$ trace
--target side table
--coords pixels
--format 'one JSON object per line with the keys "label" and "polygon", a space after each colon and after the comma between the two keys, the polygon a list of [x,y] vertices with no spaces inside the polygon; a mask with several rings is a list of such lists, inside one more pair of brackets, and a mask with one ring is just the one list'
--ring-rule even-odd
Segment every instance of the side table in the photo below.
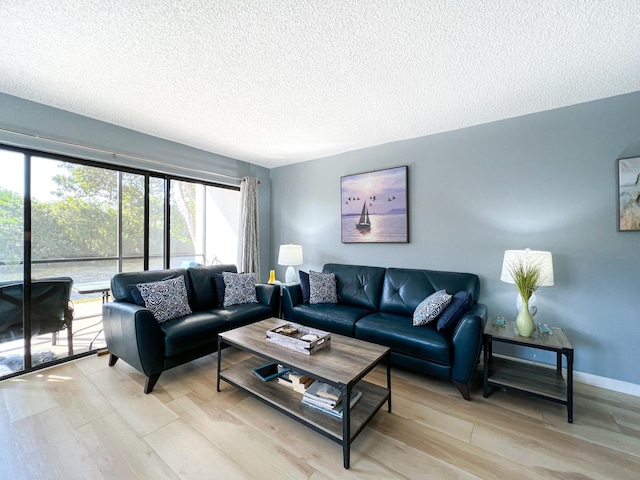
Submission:
{"label": "side table", "polygon": [[[483,337],[484,353],[483,394],[485,398],[489,396],[491,387],[517,391],[567,406],[568,422],[573,424],[573,365],[574,349],[561,328],[555,327],[550,328],[554,334],[540,333],[536,330],[530,337],[523,337],[518,335],[514,321],[508,321],[504,327],[492,325],[489,321],[485,327]],[[498,342],[555,352],[556,356],[556,370],[500,357],[493,357],[492,347],[494,342]],[[562,364],[562,354],[566,357],[567,379],[563,379]]]}

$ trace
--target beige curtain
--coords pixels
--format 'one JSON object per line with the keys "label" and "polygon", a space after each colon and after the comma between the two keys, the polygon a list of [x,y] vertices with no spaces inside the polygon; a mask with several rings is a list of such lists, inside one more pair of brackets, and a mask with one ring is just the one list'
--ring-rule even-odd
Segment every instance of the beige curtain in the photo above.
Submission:
{"label": "beige curtain", "polygon": [[256,280],[260,280],[259,250],[258,231],[258,188],[259,182],[257,178],[251,177],[243,177],[241,185],[241,199],[240,222],[239,245],[239,258],[238,267],[240,272],[250,273],[252,272],[256,274]]}

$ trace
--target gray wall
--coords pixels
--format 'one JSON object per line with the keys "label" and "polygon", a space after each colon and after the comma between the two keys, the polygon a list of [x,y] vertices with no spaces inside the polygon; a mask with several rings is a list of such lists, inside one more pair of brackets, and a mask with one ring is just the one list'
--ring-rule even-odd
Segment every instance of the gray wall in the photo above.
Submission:
{"label": "gray wall", "polygon": [[43,151],[138,168],[156,172],[174,174],[186,177],[235,185],[239,185],[238,181],[216,175],[221,174],[235,177],[254,176],[260,180],[259,195],[259,216],[262,275],[264,282],[268,278],[270,225],[271,221],[270,204],[271,187],[268,169],[219,155],[214,154],[65,111],[0,93],[0,128],[51,138],[58,140],[141,157],[152,161],[122,156],[115,156],[94,150],[65,145],[37,138],[0,131],[0,143],[36,149]]}
{"label": "gray wall", "polygon": [[[515,317],[515,286],[499,281],[504,250],[527,248],[552,251],[556,285],[539,289],[537,321],[564,328],[576,351],[575,370],[640,385],[639,355],[640,331],[640,232],[616,232],[617,198],[616,158],[640,154],[640,92],[631,94],[406,141],[397,142],[271,170],[272,192],[272,266],[281,280],[285,267],[276,266],[278,245],[285,243],[302,244],[305,262],[301,269],[320,269],[324,263],[332,262],[473,272],[481,276],[481,300],[489,306],[489,316]],[[410,244],[342,244],[340,238],[340,176],[401,165],[409,165]],[[551,363],[554,359],[542,351],[533,360]],[[526,358],[529,351],[514,352]]]}

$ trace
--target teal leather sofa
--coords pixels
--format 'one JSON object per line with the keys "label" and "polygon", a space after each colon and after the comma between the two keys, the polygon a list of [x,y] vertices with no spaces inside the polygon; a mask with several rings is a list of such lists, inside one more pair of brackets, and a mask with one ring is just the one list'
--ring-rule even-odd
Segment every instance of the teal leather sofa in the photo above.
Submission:
{"label": "teal leather sofa", "polygon": [[[217,291],[214,275],[224,272],[237,272],[236,265],[213,265],[209,266],[194,266],[187,269],[178,269],[120,273],[112,277],[111,290],[114,301],[103,305],[103,321],[106,344],[110,354],[109,365],[113,366],[120,358],[146,376],[145,394],[152,391],[162,372],[216,351],[217,333],[278,315],[280,296],[279,289],[274,285],[256,284],[256,294],[258,302],[223,307]],[[160,323],[146,307],[137,304],[130,287],[139,283],[156,282],[178,275],[184,276],[189,306],[193,313]]]}
{"label": "teal leather sofa", "polygon": [[[284,288],[282,306],[284,318],[293,322],[391,347],[391,360],[393,364],[417,370],[423,373],[452,380],[466,400],[470,400],[469,384],[478,362],[481,349],[483,331],[487,316],[487,307],[479,302],[480,282],[478,276],[474,274],[426,270],[349,265],[329,263],[323,266],[323,273],[334,273],[336,280],[338,303],[309,304],[304,302],[301,285],[291,285]],[[435,325],[413,326],[413,313],[420,302],[433,293],[444,288],[451,295],[461,291],[470,292],[473,303],[455,324],[443,330],[438,330]]]}

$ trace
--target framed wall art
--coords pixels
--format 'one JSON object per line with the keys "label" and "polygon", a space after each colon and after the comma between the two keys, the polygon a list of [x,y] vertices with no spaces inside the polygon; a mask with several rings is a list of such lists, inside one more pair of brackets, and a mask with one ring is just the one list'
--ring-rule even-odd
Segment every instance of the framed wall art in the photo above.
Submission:
{"label": "framed wall art", "polygon": [[350,175],[341,177],[341,243],[408,243],[408,166],[401,166],[392,168]]}
{"label": "framed wall art", "polygon": [[618,196],[619,200],[618,209],[618,231],[640,231],[640,157],[630,158],[618,159]]}

